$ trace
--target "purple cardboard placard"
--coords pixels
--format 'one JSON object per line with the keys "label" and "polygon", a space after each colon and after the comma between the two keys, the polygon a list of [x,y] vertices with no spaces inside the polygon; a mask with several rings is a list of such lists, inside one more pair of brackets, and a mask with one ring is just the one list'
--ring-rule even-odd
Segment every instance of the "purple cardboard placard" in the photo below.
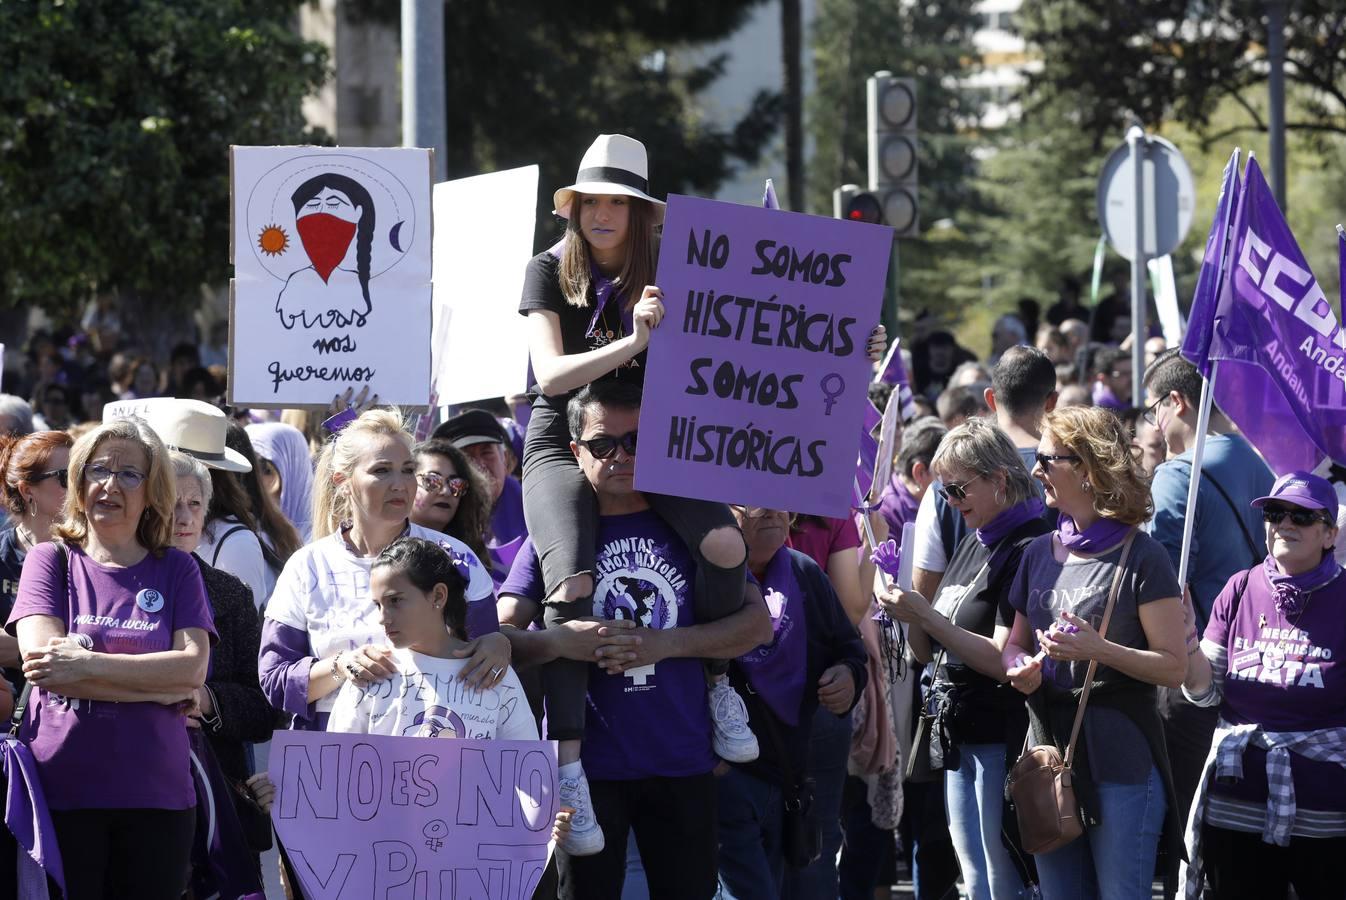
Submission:
{"label": "purple cardboard placard", "polygon": [[865,348],[869,333],[879,318],[892,241],[891,228],[670,194],[657,272],[667,311],[649,346],[635,484],[639,490],[835,517],[848,515],[870,367]]}
{"label": "purple cardboard placard", "polygon": [[484,741],[290,731],[275,732],[269,774],[277,788],[271,819],[310,900],[348,900],[383,896],[434,897],[482,897],[529,900],[551,854],[550,837],[558,805],[555,743],[539,741]]}

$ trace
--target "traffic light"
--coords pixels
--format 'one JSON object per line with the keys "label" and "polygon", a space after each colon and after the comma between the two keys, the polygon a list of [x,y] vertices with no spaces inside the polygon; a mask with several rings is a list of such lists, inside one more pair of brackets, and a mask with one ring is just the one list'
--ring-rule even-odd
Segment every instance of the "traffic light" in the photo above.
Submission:
{"label": "traffic light", "polygon": [[884,223],[894,228],[896,237],[913,237],[919,234],[917,138],[917,101],[915,79],[894,77],[891,72],[881,71],[867,80],[868,164],[869,186]]}
{"label": "traffic light", "polygon": [[873,224],[882,224],[882,211],[878,197],[873,193],[861,190],[858,185],[848,184],[834,190],[834,217]]}

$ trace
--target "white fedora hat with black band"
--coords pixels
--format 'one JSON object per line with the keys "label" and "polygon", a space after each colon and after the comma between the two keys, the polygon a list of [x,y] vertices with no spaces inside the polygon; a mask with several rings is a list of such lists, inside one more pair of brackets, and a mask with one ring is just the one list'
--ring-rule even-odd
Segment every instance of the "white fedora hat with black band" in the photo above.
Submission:
{"label": "white fedora hat with black band", "polygon": [[251,471],[252,467],[245,457],[225,444],[229,420],[222,411],[212,405],[196,400],[172,398],[154,398],[141,401],[137,412],[158,435],[168,449],[180,451],[195,458],[208,467],[233,472],[242,473]]}
{"label": "white fedora hat with black band", "polygon": [[656,221],[662,223],[665,203],[649,195],[647,154],[645,146],[641,142],[627,136],[618,134],[599,136],[584,154],[574,184],[557,190],[553,197],[555,215],[569,219],[574,194],[623,195],[640,198],[651,203]]}

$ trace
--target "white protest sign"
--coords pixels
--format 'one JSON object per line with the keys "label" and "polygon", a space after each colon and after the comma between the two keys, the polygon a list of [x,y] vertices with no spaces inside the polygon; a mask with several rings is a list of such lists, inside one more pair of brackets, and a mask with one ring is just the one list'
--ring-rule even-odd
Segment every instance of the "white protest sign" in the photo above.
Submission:
{"label": "white protest sign", "polygon": [[518,312],[526,265],[533,254],[539,168],[535,165],[441,183],[434,187],[433,203],[436,225],[433,244],[434,276],[433,383],[438,404],[445,405],[523,393],[527,388],[528,355],[526,321]]}
{"label": "white protest sign", "polygon": [[251,407],[327,406],[338,391],[366,386],[384,403],[424,407],[430,394],[431,279],[431,162],[429,150],[394,148],[245,147],[231,147],[231,258],[235,268],[231,286],[229,403]]}
{"label": "white protest sign", "polygon": [[1176,284],[1171,255],[1166,255],[1160,258],[1148,260],[1147,264],[1152,284],[1156,307],[1162,330],[1167,345],[1171,347],[1180,345],[1185,331],[1185,322],[1179,307]]}

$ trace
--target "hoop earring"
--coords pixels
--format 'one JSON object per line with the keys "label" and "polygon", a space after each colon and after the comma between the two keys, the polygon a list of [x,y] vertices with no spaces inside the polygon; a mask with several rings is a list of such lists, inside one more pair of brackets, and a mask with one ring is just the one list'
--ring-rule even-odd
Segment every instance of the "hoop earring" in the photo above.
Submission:
{"label": "hoop earring", "polygon": [[1000,506],[1005,502],[1005,495],[1004,491],[998,489],[993,498],[995,505]]}

